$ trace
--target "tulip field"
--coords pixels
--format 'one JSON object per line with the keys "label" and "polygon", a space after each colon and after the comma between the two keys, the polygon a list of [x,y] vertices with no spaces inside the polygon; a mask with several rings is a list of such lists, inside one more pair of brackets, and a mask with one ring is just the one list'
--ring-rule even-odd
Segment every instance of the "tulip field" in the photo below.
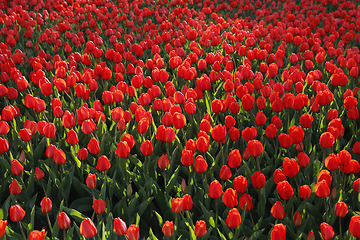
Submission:
{"label": "tulip field", "polygon": [[330,0],[133,0],[0,0],[0,239],[20,240],[91,239],[97,240],[114,239],[141,240],[146,239],[235,240],[307,240],[349,240],[360,239],[360,121],[359,117],[360,1]]}

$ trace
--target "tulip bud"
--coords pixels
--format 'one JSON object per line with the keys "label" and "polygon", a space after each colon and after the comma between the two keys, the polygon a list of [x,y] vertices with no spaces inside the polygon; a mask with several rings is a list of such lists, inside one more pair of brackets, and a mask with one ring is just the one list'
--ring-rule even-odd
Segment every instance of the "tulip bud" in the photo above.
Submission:
{"label": "tulip bud", "polygon": [[10,207],[10,218],[13,222],[17,222],[21,221],[24,217],[25,216],[25,212],[20,205],[14,205]]}
{"label": "tulip bud", "polygon": [[181,185],[181,190],[182,192],[186,192],[186,189],[187,187],[185,179],[183,177]]}
{"label": "tulip bud", "polygon": [[96,188],[96,184],[97,180],[96,179],[96,175],[94,174],[89,173],[86,180],[86,184],[88,187],[88,188],[92,189]]}
{"label": "tulip bud", "polygon": [[133,192],[132,186],[130,182],[129,185],[128,185],[126,193],[127,193],[127,196],[131,196]]}
{"label": "tulip bud", "polygon": [[113,222],[113,230],[117,235],[121,236],[126,233],[127,229],[126,222],[125,222],[120,218],[115,218]]}
{"label": "tulip bud", "polygon": [[35,176],[37,180],[41,180],[45,175],[45,174],[40,168],[36,167],[35,172]]}
{"label": "tulip bud", "polygon": [[58,215],[58,225],[60,229],[65,229],[69,228],[71,222],[70,219],[65,212],[60,212]]}
{"label": "tulip bud", "polygon": [[12,180],[14,181],[9,185],[9,189],[10,193],[12,193],[14,195],[19,195],[21,193],[21,189],[16,180]]}
{"label": "tulip bud", "polygon": [[132,226],[131,224],[127,230],[126,235],[129,240],[139,240],[140,236],[139,230],[139,226],[137,225],[132,224]]}
{"label": "tulip bud", "polygon": [[336,189],[334,186],[332,190],[330,197],[331,195],[331,198],[335,199],[336,197],[337,191],[336,193]]}
{"label": "tulip bud", "polygon": [[47,213],[51,211],[52,207],[52,203],[51,199],[47,198],[49,197],[44,197],[40,203],[41,208],[41,212],[43,213]]}
{"label": "tulip bud", "polygon": [[23,163],[26,159],[25,157],[25,153],[24,150],[22,150],[19,158],[19,161]]}
{"label": "tulip bud", "polygon": [[88,238],[92,238],[97,234],[97,230],[96,227],[90,218],[86,218],[81,222],[80,227],[80,232],[84,237]]}
{"label": "tulip bud", "polygon": [[31,232],[28,239],[31,240],[44,240],[45,238],[45,233],[46,235],[45,228],[44,228],[40,231],[36,230],[32,231]]}
{"label": "tulip bud", "polygon": [[0,238],[2,238],[5,234],[7,224],[7,220],[0,220]]}
{"label": "tulip bud", "polygon": [[23,172],[24,168],[20,162],[18,160],[14,159],[11,162],[11,170],[13,175],[19,175]]}
{"label": "tulip bud", "polygon": [[307,240],[315,240],[315,236],[313,231],[312,230],[308,233],[308,237]]}
{"label": "tulip bud", "polygon": [[294,225],[296,226],[300,226],[302,221],[301,214],[299,212],[295,212],[294,217]]}

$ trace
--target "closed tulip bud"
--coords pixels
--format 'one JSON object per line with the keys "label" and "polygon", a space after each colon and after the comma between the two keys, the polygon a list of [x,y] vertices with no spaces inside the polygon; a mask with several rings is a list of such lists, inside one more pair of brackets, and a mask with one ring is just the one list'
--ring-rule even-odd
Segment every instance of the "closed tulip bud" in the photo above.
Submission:
{"label": "closed tulip bud", "polygon": [[286,226],[280,223],[281,224],[276,224],[273,228],[271,232],[271,240],[286,240]]}
{"label": "closed tulip bud", "polygon": [[51,199],[47,198],[49,197],[44,197],[40,203],[41,208],[41,212],[43,213],[47,213],[51,211],[52,207],[52,203]]}
{"label": "closed tulip bud", "polygon": [[0,220],[0,238],[4,237],[6,229],[7,224],[7,220]]}
{"label": "closed tulip bud", "polygon": [[97,233],[97,229],[96,227],[90,218],[86,218],[81,222],[80,227],[80,233],[86,238],[93,238]]}
{"label": "closed tulip bud", "polygon": [[35,176],[37,180],[41,180],[45,175],[45,174],[40,168],[36,167],[35,172]]}
{"label": "closed tulip bud", "polygon": [[349,228],[350,233],[356,238],[360,238],[360,215],[356,215],[352,217],[350,221]]}
{"label": "closed tulip bud", "polygon": [[334,199],[336,198],[336,189],[334,186],[333,189],[332,189],[330,197]]}
{"label": "closed tulip bud", "polygon": [[308,234],[307,240],[315,240],[315,236],[313,231],[311,230]]}
{"label": "closed tulip bud", "polygon": [[21,189],[16,180],[12,180],[14,181],[9,185],[9,190],[11,194],[15,195],[19,195],[21,193]]}
{"label": "closed tulip bud", "polygon": [[129,185],[127,187],[127,193],[126,191],[127,195],[127,196],[131,196],[133,192],[132,186],[130,182]]}
{"label": "closed tulip bud", "polygon": [[132,226],[131,224],[127,230],[126,235],[129,240],[139,240],[140,236],[139,231],[139,226],[132,224]]}
{"label": "closed tulip bud", "polygon": [[22,165],[18,160],[14,159],[11,162],[11,170],[13,175],[20,175],[23,171],[24,167]]}
{"label": "closed tulip bud", "polygon": [[60,229],[66,229],[70,227],[70,223],[71,223],[70,219],[66,213],[64,212],[60,212],[58,215],[58,220],[57,218],[58,225]]}
{"label": "closed tulip bud", "polygon": [[311,193],[311,190],[309,186],[307,185],[302,185],[304,186],[300,186],[299,195],[299,196],[301,199],[305,199],[309,197],[310,197]]}
{"label": "closed tulip bud", "polygon": [[298,164],[295,160],[296,159],[290,158],[292,159],[285,157],[284,161],[282,165],[283,166],[283,170],[284,174],[288,177],[295,177],[297,174],[300,168]]}
{"label": "closed tulip bud", "polygon": [[47,147],[46,152],[46,157],[48,158],[52,158],[56,155],[55,154],[57,151],[56,147],[53,145],[51,144]]}
{"label": "closed tulip bud", "polygon": [[100,151],[100,146],[99,142],[96,138],[92,138],[89,142],[87,146],[87,148],[91,154],[95,155],[99,153]]}
{"label": "closed tulip bud", "polygon": [[170,238],[173,234],[174,229],[173,226],[173,221],[169,222],[171,221],[166,221],[164,225],[163,226],[162,231],[165,237],[166,236],[168,238]]}
{"label": "closed tulip bud", "polygon": [[146,156],[150,156],[152,154],[153,150],[153,146],[151,141],[149,140],[144,141],[141,145],[140,148],[140,149],[143,155]]}
{"label": "closed tulip bud", "polygon": [[345,217],[348,212],[349,212],[348,207],[346,204],[347,203],[341,202],[337,202],[335,205],[335,215],[339,217]]}
{"label": "closed tulip bud", "polygon": [[302,221],[302,218],[300,212],[295,212],[294,217],[294,225],[296,226],[300,226]]}
{"label": "closed tulip bud", "polygon": [[77,138],[77,134],[72,128],[68,133],[66,140],[67,143],[71,145],[76,145],[79,141],[78,136]]}
{"label": "closed tulip bud", "polygon": [[261,155],[263,151],[263,146],[261,142],[257,140],[252,140],[247,143],[247,146],[249,150],[250,155],[254,157],[257,157]]}
{"label": "closed tulip bud", "polygon": [[208,165],[205,159],[200,155],[196,157],[195,162],[194,168],[195,172],[200,173],[204,173],[207,169]]}
{"label": "closed tulip bud", "polygon": [[228,163],[229,167],[234,168],[236,168],[240,166],[242,160],[241,155],[238,149],[236,149],[232,150],[229,154],[228,159]]}
{"label": "closed tulip bud", "polygon": [[61,165],[65,164],[66,160],[66,154],[62,151],[64,150],[58,149],[57,150],[54,156],[54,160],[56,164]]}
{"label": "closed tulip bud", "polygon": [[216,180],[215,180],[210,184],[208,193],[209,197],[213,198],[214,199],[220,198],[223,192],[222,187],[222,185]]}
{"label": "closed tulip bud", "polygon": [[286,200],[291,198],[294,193],[292,187],[286,180],[279,183],[278,184],[276,188],[281,198]]}
{"label": "closed tulip bud", "polygon": [[24,150],[22,150],[20,154],[19,161],[23,163],[26,159]]}
{"label": "closed tulip bud", "polygon": [[28,240],[44,240],[45,238],[46,233],[44,228],[40,231],[36,230],[32,231],[31,232],[29,236]]}
{"label": "closed tulip bud", "polygon": [[205,235],[207,231],[206,224],[206,222],[202,220],[198,220],[196,223],[195,227],[195,231],[194,232],[197,237],[201,237]]}
{"label": "closed tulip bud", "polygon": [[185,179],[183,177],[181,185],[181,190],[182,192],[186,192],[186,189],[187,187]]}
{"label": "closed tulip bud", "polygon": [[282,203],[279,201],[278,201],[272,206],[271,211],[271,213],[274,218],[279,219],[283,219],[285,217],[285,213]]}
{"label": "closed tulip bud", "polygon": [[240,176],[235,177],[233,182],[234,186],[234,189],[239,193],[244,193],[246,191],[248,184],[247,178],[244,177],[240,175]]}
{"label": "closed tulip bud", "polygon": [[126,158],[130,153],[130,147],[127,141],[120,141],[117,147],[116,152],[117,156],[120,158]]}
{"label": "closed tulip bud", "polygon": [[193,159],[193,155],[191,151],[189,150],[183,149],[181,158],[181,162],[184,166],[188,167],[192,165],[194,160]]}
{"label": "closed tulip bud", "polygon": [[334,234],[333,227],[328,224],[325,222],[324,222],[320,224],[321,233],[324,240],[329,240],[333,238],[334,236]]}
{"label": "closed tulip bud", "polygon": [[79,160],[83,161],[87,159],[88,155],[88,150],[86,148],[82,148],[78,150],[78,156]]}
{"label": "closed tulip bud", "polygon": [[13,222],[17,222],[21,221],[24,217],[25,216],[25,212],[20,205],[14,205],[10,207],[10,218]]}
{"label": "closed tulip bud", "polygon": [[106,202],[101,199],[93,199],[93,204],[92,206],[95,212],[95,214],[99,215],[105,212],[106,208]]}
{"label": "closed tulip bud", "polygon": [[227,216],[226,223],[228,227],[233,229],[239,227],[241,223],[241,217],[239,212],[237,208],[234,208],[230,210]]}
{"label": "closed tulip bud", "polygon": [[86,184],[89,189],[93,189],[96,188],[97,178],[96,180],[96,175],[91,173],[89,173],[86,180]]}

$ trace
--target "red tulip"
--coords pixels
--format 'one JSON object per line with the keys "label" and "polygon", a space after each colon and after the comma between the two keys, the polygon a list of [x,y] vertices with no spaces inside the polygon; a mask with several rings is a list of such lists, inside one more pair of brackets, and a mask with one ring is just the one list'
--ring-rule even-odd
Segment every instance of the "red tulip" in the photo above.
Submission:
{"label": "red tulip", "polygon": [[221,180],[228,180],[232,175],[231,171],[229,167],[225,165],[224,164],[220,170],[219,176]]}
{"label": "red tulip", "polygon": [[87,148],[91,154],[95,155],[99,153],[100,151],[100,146],[99,142],[96,138],[92,137],[94,138],[90,139],[89,144],[88,142]]}
{"label": "red tulip", "polygon": [[32,135],[30,130],[26,128],[24,128],[20,130],[19,133],[20,136],[23,141],[26,142],[30,141],[32,139]]}
{"label": "red tulip", "polygon": [[10,207],[10,218],[13,222],[17,222],[21,221],[24,217],[25,216],[25,212],[20,205],[14,205]]}
{"label": "red tulip", "polygon": [[0,238],[4,237],[6,229],[7,224],[7,220],[0,220]]}
{"label": "red tulip", "polygon": [[241,217],[239,212],[237,208],[234,208],[230,210],[227,216],[226,223],[228,227],[233,229],[239,227],[241,223]]}
{"label": "red tulip", "polygon": [[214,140],[217,142],[221,143],[225,141],[226,139],[226,127],[220,124],[218,125],[216,125],[212,130],[211,134]]}
{"label": "red tulip", "polygon": [[320,224],[320,226],[322,237],[325,240],[329,240],[333,238],[335,233],[334,234],[333,227],[328,224],[325,222],[324,222]]}
{"label": "red tulip", "polygon": [[99,157],[96,167],[96,169],[100,171],[104,171],[108,170],[111,166],[109,159],[104,155],[103,155]]}
{"label": "red tulip", "polygon": [[164,169],[166,169],[167,168],[169,164],[169,160],[167,155],[165,154],[163,154],[163,155],[159,157],[158,162],[158,164],[159,168]]}
{"label": "red tulip", "polygon": [[58,149],[57,150],[54,156],[54,160],[56,164],[61,165],[65,164],[66,160],[66,154],[62,151],[64,150]]}
{"label": "red tulip", "polygon": [[93,199],[93,204],[92,206],[95,212],[95,214],[99,215],[105,212],[106,208],[106,202],[101,199]]}
{"label": "red tulip", "polygon": [[174,229],[173,226],[173,221],[169,222],[171,221],[166,221],[163,226],[162,231],[165,237],[166,236],[168,238],[170,238],[173,234]]}
{"label": "red tulip", "polygon": [[172,212],[176,213],[180,213],[183,209],[183,198],[174,198],[173,197],[172,202],[171,208]]}
{"label": "red tulip", "polygon": [[241,175],[236,177],[235,177],[233,181],[234,186],[235,190],[239,193],[244,193],[246,191],[248,184],[247,178],[246,178]]}
{"label": "red tulip", "polygon": [[246,211],[250,211],[253,207],[253,205],[252,201],[251,196],[245,193],[243,194],[242,194],[239,200],[239,206],[243,211],[245,207],[246,204]]}
{"label": "red tulip", "polygon": [[195,227],[195,231],[194,232],[197,237],[201,237],[205,235],[207,231],[206,224],[206,222],[202,220],[198,220],[196,223]]}
{"label": "red tulip", "polygon": [[293,143],[297,144],[301,143],[303,139],[305,134],[302,128],[300,127],[302,126],[293,126],[291,127],[290,127],[289,131],[289,135],[292,142]]}
{"label": "red tulip", "polygon": [[21,193],[21,189],[16,180],[12,180],[14,181],[9,185],[9,192],[14,195],[19,195]]}
{"label": "red tulip", "polygon": [[0,121],[0,135],[6,135],[10,130],[10,128],[8,124],[6,124],[8,123],[4,121]]}
{"label": "red tulip", "polygon": [[335,143],[335,139],[333,135],[329,132],[325,132],[321,134],[320,139],[320,146],[323,148],[330,148]]}
{"label": "red tulip", "polygon": [[182,197],[183,201],[182,202],[183,210],[187,211],[191,210],[193,206],[193,202],[191,196],[187,194],[186,194]]}
{"label": "red tulip", "polygon": [[300,168],[298,164],[295,160],[296,159],[285,157],[282,166],[283,166],[283,170],[284,174],[288,177],[295,177],[297,174]]}
{"label": "red tulip", "polygon": [[147,140],[143,142],[140,147],[141,151],[144,156],[150,156],[152,154],[153,150],[153,146],[151,141],[149,140]]}
{"label": "red tulip", "polygon": [[216,180],[212,181],[209,187],[209,194],[208,192],[209,197],[213,198],[214,199],[220,198],[223,192],[222,187],[222,185]]}
{"label": "red tulip", "polygon": [[242,105],[245,111],[249,111],[249,110],[253,109],[254,104],[255,102],[255,98],[254,96],[249,94],[245,94],[241,99]]}
{"label": "red tulip", "polygon": [[313,120],[313,119],[312,115],[308,114],[309,113],[304,113],[300,118],[300,123],[303,128],[310,128],[312,124]]}
{"label": "red tulip", "polygon": [[88,150],[86,148],[82,148],[78,150],[78,156],[79,160],[83,161],[87,159],[88,155]]}
{"label": "red tulip", "polygon": [[238,149],[236,149],[232,150],[229,154],[228,159],[228,163],[229,167],[234,168],[236,168],[240,166],[242,160],[241,155]]}
{"label": "red tulip", "polygon": [[127,141],[120,141],[118,145],[116,150],[116,154],[121,158],[126,158],[130,153],[130,148]]}
{"label": "red tulip", "polygon": [[60,212],[58,215],[58,220],[57,218],[58,225],[60,229],[66,229],[70,227],[71,220],[70,219],[65,212]]}
{"label": "red tulip", "polygon": [[251,156],[256,157],[260,156],[262,154],[263,150],[263,146],[261,142],[257,140],[252,140],[248,142],[247,145],[248,148]]}
{"label": "red tulip", "polygon": [[194,160],[193,159],[193,155],[191,151],[184,149],[183,149],[181,158],[181,162],[184,166],[188,167],[192,165]]}
{"label": "red tulip", "polygon": [[299,195],[301,199],[305,199],[309,197],[310,197],[311,193],[311,190],[309,186],[307,185],[302,185],[304,186],[300,186],[300,188]]}
{"label": "red tulip", "polygon": [[333,153],[331,153],[327,158],[326,156],[324,163],[325,161],[325,165],[328,170],[333,171],[337,169],[338,169],[339,165],[338,157]]}
{"label": "red tulip", "polygon": [[285,217],[285,213],[282,203],[279,201],[278,201],[272,206],[271,211],[271,213],[274,218],[279,219],[283,219]]}
{"label": "red tulip", "polygon": [[14,159],[11,162],[11,170],[13,175],[20,175],[23,171],[24,167],[22,165],[18,160]]}
{"label": "red tulip", "polygon": [[265,130],[265,132],[266,136],[270,139],[272,139],[276,138],[277,134],[277,129],[275,125],[273,124],[271,124],[267,126]]}
{"label": "red tulip", "polygon": [[258,131],[253,125],[251,128],[247,127],[243,130],[241,134],[244,140],[248,142],[249,141],[255,139],[258,132]]}
{"label": "red tulip", "polygon": [[236,207],[238,203],[237,196],[237,194],[235,190],[231,188],[228,188],[224,193],[222,198],[223,202],[227,207],[232,208]]}
{"label": "red tulip", "polygon": [[37,180],[41,180],[45,175],[45,174],[40,168],[36,167],[35,172],[35,176]]}
{"label": "red tulip", "polygon": [[291,138],[289,137],[291,136],[284,133],[280,133],[282,134],[279,134],[278,139],[279,142],[281,147],[284,148],[289,148],[293,143]]}
{"label": "red tulip", "polygon": [[44,213],[49,213],[51,211],[52,207],[52,203],[51,199],[47,198],[49,197],[44,197],[40,203],[41,208],[41,212]]}
{"label": "red tulip", "polygon": [[291,198],[294,193],[292,187],[286,180],[279,183],[278,184],[276,188],[281,198],[286,200]]}
{"label": "red tulip", "polygon": [[340,151],[337,155],[337,157],[339,165],[341,165],[345,166],[349,164],[351,159],[351,155],[347,150],[344,150]]}
{"label": "red tulip", "polygon": [[251,175],[251,182],[254,187],[255,188],[260,189],[265,185],[266,179],[264,174],[259,171],[255,172],[255,173]]}
{"label": "red tulip", "polygon": [[51,139],[55,137],[56,129],[56,128],[55,124],[51,123],[47,123],[45,127],[44,128],[44,133],[46,137]]}
{"label": "red tulip", "polygon": [[72,128],[68,133],[66,140],[67,143],[71,145],[76,145],[79,141],[78,136],[77,138],[77,134]]}
{"label": "red tulip", "polygon": [[348,209],[348,205],[347,207],[346,203],[342,202],[337,202],[335,205],[335,215],[339,217],[345,217],[348,212],[349,212]]}
{"label": "red tulip", "polygon": [[307,166],[309,163],[310,158],[309,157],[306,153],[302,152],[299,152],[297,156],[298,162],[301,168],[302,167],[307,167]]}
{"label": "red tulip", "polygon": [[330,186],[332,182],[332,177],[330,173],[330,172],[325,169],[324,169],[320,171],[318,175],[317,180],[319,182],[323,180],[325,180],[327,185],[330,187]]}
{"label": "red tulip", "polygon": [[315,236],[313,231],[310,231],[308,234],[307,240],[315,240]]}
{"label": "red tulip", "polygon": [[206,153],[204,152],[208,151],[209,145],[209,141],[203,136],[201,136],[201,138],[200,136],[196,142],[196,146],[199,151],[203,153]]}
{"label": "red tulip", "polygon": [[200,155],[198,155],[195,160],[195,163],[194,168],[195,172],[200,173],[204,173],[207,169],[208,165],[205,159]]}
{"label": "red tulip", "polygon": [[46,233],[44,228],[40,231],[36,230],[32,231],[31,232],[29,236],[28,240],[44,240],[45,238]]}
{"label": "red tulip", "polygon": [[322,182],[317,182],[317,184],[316,184],[314,189],[315,193],[318,197],[324,198],[330,195],[330,189],[328,185],[325,180],[320,181]]}
{"label": "red tulip", "polygon": [[276,224],[273,228],[271,232],[271,240],[286,240],[286,226],[280,223],[281,224]]}
{"label": "red tulip", "polygon": [[299,212],[295,212],[294,217],[294,225],[296,226],[300,226],[302,221],[301,213]]}
{"label": "red tulip", "polygon": [[356,216],[352,216],[351,221],[350,219],[349,229],[350,233],[356,238],[360,238],[360,215],[354,215]]}
{"label": "red tulip", "polygon": [[133,225],[130,225],[126,232],[126,235],[129,240],[139,240],[140,236],[139,230],[139,226],[137,225],[131,224]]}
{"label": "red tulip", "polygon": [[125,223],[122,219],[118,217],[119,218],[115,218],[113,222],[113,230],[117,235],[121,236],[126,233],[127,229],[126,222]]}
{"label": "red tulip", "polygon": [[86,218],[81,222],[80,227],[80,233],[86,238],[93,238],[97,233],[97,229],[96,227],[90,218]]}

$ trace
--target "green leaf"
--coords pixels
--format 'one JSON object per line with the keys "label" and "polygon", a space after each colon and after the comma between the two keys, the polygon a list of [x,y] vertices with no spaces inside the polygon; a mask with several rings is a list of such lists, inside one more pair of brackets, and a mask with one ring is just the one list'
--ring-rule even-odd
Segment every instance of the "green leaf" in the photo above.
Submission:
{"label": "green leaf", "polygon": [[81,223],[87,216],[86,216],[79,212],[73,209],[67,208],[68,207],[63,207],[63,209],[66,213],[74,218],[77,222]]}
{"label": "green leaf", "polygon": [[147,239],[151,238],[150,239],[154,240],[158,240],[158,237],[157,239],[153,232],[150,226],[149,233],[150,237]]}
{"label": "green leaf", "polygon": [[221,240],[228,240],[226,238],[221,232],[219,228],[217,228],[217,230]]}
{"label": "green leaf", "polygon": [[155,197],[151,197],[149,198],[145,201],[143,202],[139,205],[138,214],[141,216],[148,207],[151,202],[154,198]]}
{"label": "green leaf", "polygon": [[190,233],[189,231],[189,235],[190,239],[195,240],[196,240],[196,236],[193,229],[190,225],[188,221],[187,221],[184,223],[188,226]]}
{"label": "green leaf", "polygon": [[175,171],[172,175],[166,187],[165,193],[168,194],[170,193],[174,186],[177,182],[177,178],[179,173],[180,166],[178,166]]}
{"label": "green leaf", "polygon": [[155,211],[153,211],[156,215],[157,218],[159,222],[160,227],[164,227],[163,226],[164,223],[162,218],[160,214]]}
{"label": "green leaf", "polygon": [[34,151],[33,157],[35,162],[40,159],[41,159],[43,154],[44,154],[45,150],[44,152],[47,143],[47,139],[45,135],[37,146]]}
{"label": "green leaf", "polygon": [[202,212],[204,215],[206,220],[208,220],[209,225],[214,228],[215,228],[215,223],[213,218],[210,213],[205,207],[202,202],[199,202]]}

